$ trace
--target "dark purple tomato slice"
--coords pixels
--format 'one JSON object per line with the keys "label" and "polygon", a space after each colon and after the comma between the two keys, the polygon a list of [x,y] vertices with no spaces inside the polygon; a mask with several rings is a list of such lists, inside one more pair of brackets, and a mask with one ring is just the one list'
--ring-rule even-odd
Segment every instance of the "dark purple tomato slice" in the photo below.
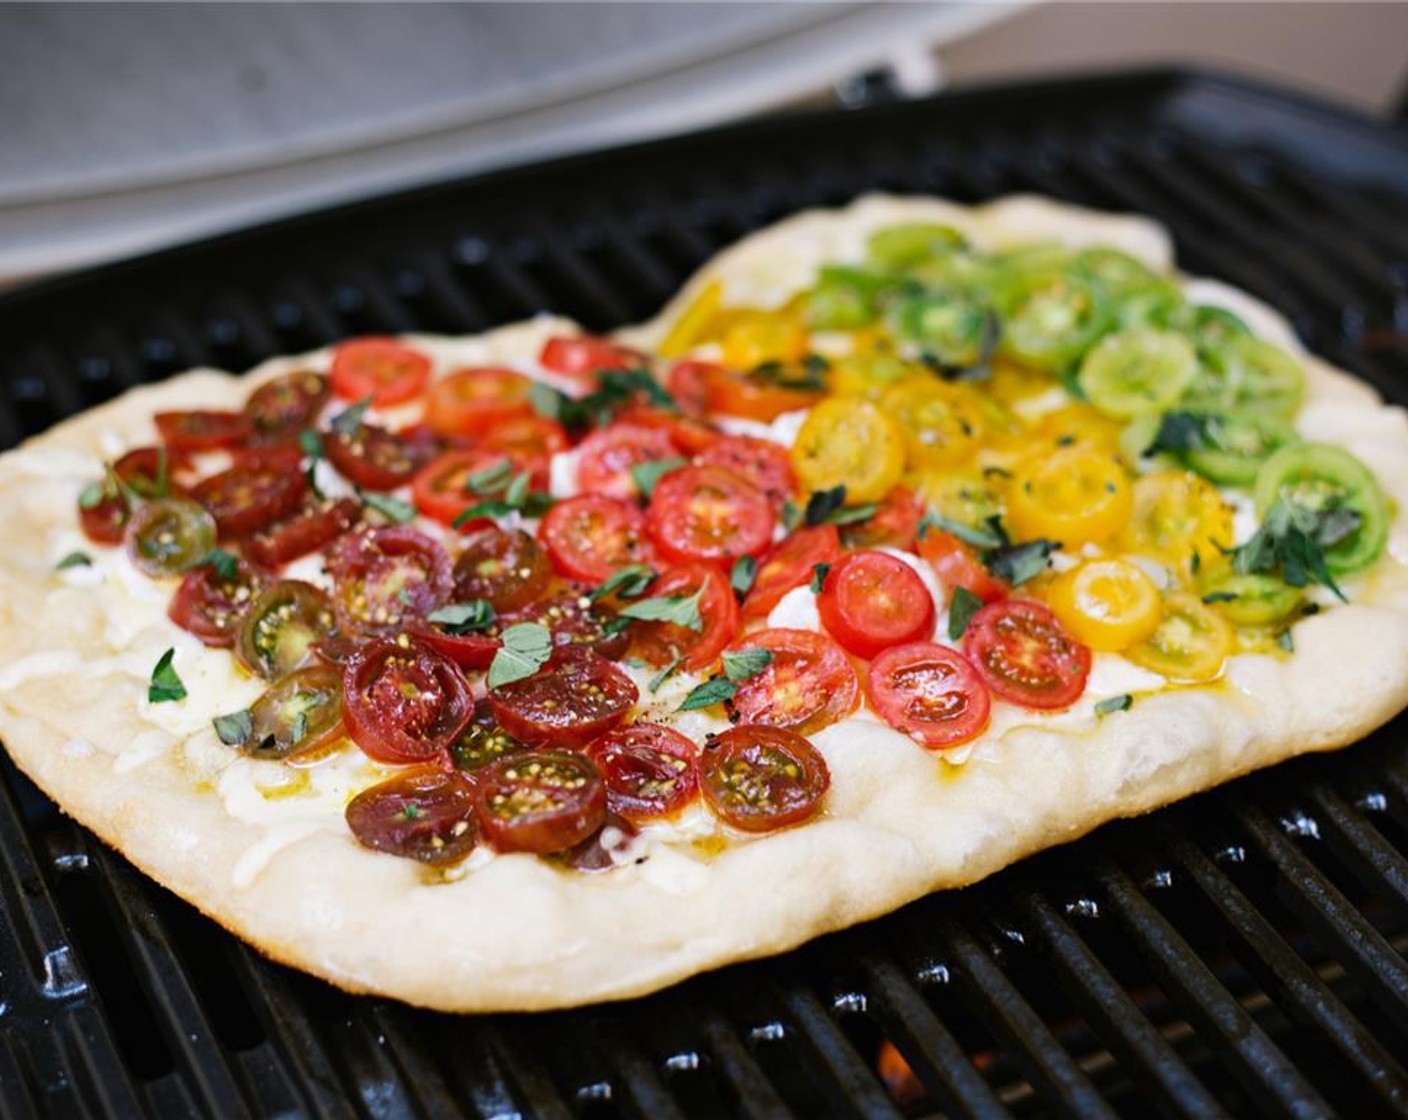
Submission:
{"label": "dark purple tomato slice", "polygon": [[596,765],[582,753],[556,750],[542,750],[508,756],[481,768],[474,777],[477,815],[484,838],[500,851],[518,851],[542,854],[567,851],[592,837],[603,826],[606,816],[606,786]]}
{"label": "dark purple tomato slice", "polygon": [[347,806],[345,817],[354,837],[367,848],[437,866],[453,864],[468,856],[478,842],[473,784],[456,773],[432,769],[417,769],[396,776],[361,792]]}
{"label": "dark purple tomato slice", "polygon": [[805,738],[784,728],[744,724],[707,739],[700,758],[700,787],[708,804],[725,823],[747,832],[765,832],[796,824],[815,815],[830,784],[830,773],[823,757]]}
{"label": "dark purple tomato slice", "polygon": [[266,575],[244,560],[239,560],[232,577],[222,576],[213,565],[204,564],[188,572],[179,586],[168,609],[168,617],[179,626],[198,637],[205,645],[213,647],[228,647],[233,645],[245,612],[268,581]]}
{"label": "dark purple tomato slice", "polygon": [[474,703],[468,682],[455,664],[432,649],[414,641],[379,639],[360,647],[343,668],[344,712],[350,736],[370,758],[389,765],[446,760],[448,749],[471,718]]}
{"label": "dark purple tomato slice", "polygon": [[532,676],[490,689],[488,697],[499,724],[513,736],[527,743],[567,747],[581,746],[609,730],[625,717],[640,696],[634,682],[612,663],[582,647],[559,646],[545,666]]}
{"label": "dark purple tomato slice", "polygon": [[700,749],[692,740],[669,728],[654,723],[638,722],[615,729],[588,745],[587,754],[596,761],[606,780],[608,807],[628,820],[638,822],[675,814],[696,797],[698,792],[697,765]]}
{"label": "dark purple tomato slice", "polygon": [[364,634],[389,634],[420,620],[448,601],[454,587],[450,561],[444,549],[427,535],[407,526],[369,528],[340,538],[330,550],[328,567],[334,581],[334,602],[342,628]]}

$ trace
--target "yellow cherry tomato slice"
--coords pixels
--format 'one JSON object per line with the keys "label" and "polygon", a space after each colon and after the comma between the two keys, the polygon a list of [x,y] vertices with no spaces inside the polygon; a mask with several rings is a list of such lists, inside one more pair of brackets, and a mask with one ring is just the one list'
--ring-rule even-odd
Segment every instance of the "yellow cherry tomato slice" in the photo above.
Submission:
{"label": "yellow cherry tomato slice", "polygon": [[706,284],[680,314],[658,347],[659,356],[666,358],[675,358],[685,355],[695,344],[704,339],[718,317],[722,304],[723,288],[720,281],[714,280]]}
{"label": "yellow cherry tomato slice", "polygon": [[991,517],[1004,515],[1005,505],[1000,488],[995,483],[1002,477],[998,475],[986,475],[976,472],[922,472],[913,481],[926,507],[948,519],[973,527],[984,527]]}
{"label": "yellow cherry tomato slice", "polygon": [[1018,468],[1008,489],[1007,506],[1008,528],[1015,540],[1048,538],[1068,546],[1107,542],[1116,536],[1128,520],[1132,506],[1131,489],[1122,466],[1112,456],[1071,445],[1048,454],[1040,453],[1026,459]]}
{"label": "yellow cherry tomato slice", "polygon": [[1135,564],[1123,559],[1097,559],[1083,564],[1057,577],[1050,586],[1047,595],[1052,611],[1074,637],[1097,651],[1118,652],[1150,638],[1159,626],[1163,611],[1158,588],[1150,577]]}
{"label": "yellow cherry tomato slice", "polygon": [[904,434],[910,466],[925,468],[943,468],[957,466],[970,457],[979,444],[986,425],[980,398],[968,387],[941,381],[931,376],[905,380],[883,393],[880,402],[885,413],[899,424]]}
{"label": "yellow cherry tomato slice", "polygon": [[1119,448],[1119,438],[1124,426],[1107,417],[1088,404],[1074,403],[1043,415],[1037,423],[1035,433],[1037,437],[1055,447],[1077,446],[1113,455]]}
{"label": "yellow cherry tomato slice", "polygon": [[1166,597],[1163,606],[1163,619],[1148,639],[1129,648],[1125,654],[1135,664],[1177,682],[1198,683],[1214,680],[1221,674],[1226,660],[1234,649],[1235,631],[1224,617],[1192,594],[1178,593]]}
{"label": "yellow cherry tomato slice", "polygon": [[904,465],[904,443],[900,429],[873,403],[855,398],[831,397],[814,406],[800,430],[791,453],[797,477],[804,489],[811,491],[825,490],[845,485],[848,503],[878,501],[899,481]]}
{"label": "yellow cherry tomato slice", "polygon": [[736,370],[747,371],[769,362],[789,363],[800,361],[807,354],[808,338],[805,330],[797,317],[786,312],[753,312],[740,313],[724,331],[722,338],[722,359],[725,366]]}
{"label": "yellow cherry tomato slice", "polygon": [[1129,551],[1155,558],[1186,572],[1191,570],[1195,553],[1203,565],[1216,564],[1224,549],[1230,548],[1233,540],[1232,511],[1210,483],[1190,471],[1165,470],[1154,472],[1139,479],[1133,486],[1133,512],[1124,535],[1124,543]]}

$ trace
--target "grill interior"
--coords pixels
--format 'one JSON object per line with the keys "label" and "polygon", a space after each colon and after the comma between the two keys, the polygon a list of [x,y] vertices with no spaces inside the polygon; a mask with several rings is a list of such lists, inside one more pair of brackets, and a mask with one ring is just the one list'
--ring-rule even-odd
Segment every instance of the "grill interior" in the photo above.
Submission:
{"label": "grill interior", "polygon": [[[0,1116],[656,1117],[711,1116],[1129,1116],[1408,1114],[1408,723],[1401,719],[1349,753],[1298,761],[1030,860],[972,889],[925,899],[897,914],[770,961],[741,965],[630,1004],[538,1016],[448,1017],[355,997],[261,959],[68,822],[5,761],[0,775]],[[1240,285],[1286,311],[1310,346],[1404,402],[1408,393],[1408,134],[1252,87],[1196,75],[1164,72],[953,95],[936,101],[768,122],[456,183],[286,222],[0,297],[0,447],[132,385],[202,363],[234,368],[359,332],[470,332],[548,308],[604,329],[647,316],[710,254],[752,229],[806,206],[842,203],[868,189],[931,192],[971,201],[1023,189],[1159,217],[1174,230],[1183,267]]]}

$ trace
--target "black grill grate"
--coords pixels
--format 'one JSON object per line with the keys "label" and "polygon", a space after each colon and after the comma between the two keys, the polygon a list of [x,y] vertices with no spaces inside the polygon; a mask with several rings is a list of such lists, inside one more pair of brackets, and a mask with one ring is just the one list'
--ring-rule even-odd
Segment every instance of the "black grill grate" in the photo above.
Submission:
{"label": "black grill grate", "polygon": [[[1400,720],[1351,753],[1301,761],[1033,859],[969,891],[928,898],[891,917],[772,961],[741,965],[632,1004],[532,1017],[450,1018],[350,996],[258,958],[70,824],[5,762],[0,796],[0,1115],[382,1117],[1041,1116],[1408,1115],[1408,724]],[[0,447],[132,385],[202,362],[232,368],[362,331],[470,331],[550,308],[602,329],[649,315],[706,256],[748,231],[804,206],[841,203],[869,188],[932,192],[970,201],[1020,189],[1155,215],[1174,229],[1183,265],[1247,288],[1289,313],[1310,345],[1400,400],[1408,399],[1408,135],[1257,89],[1202,77],[1148,74],[955,96],[934,102],[771,122],[446,186],[321,214],[39,286],[0,298]],[[877,1054],[893,1045],[918,1077],[898,1100],[876,1074]]]}

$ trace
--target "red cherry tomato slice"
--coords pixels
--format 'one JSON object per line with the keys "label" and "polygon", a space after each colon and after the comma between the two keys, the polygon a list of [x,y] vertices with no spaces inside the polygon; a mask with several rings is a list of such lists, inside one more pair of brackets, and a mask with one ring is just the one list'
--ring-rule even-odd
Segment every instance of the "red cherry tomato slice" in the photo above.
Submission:
{"label": "red cherry tomato slice", "polygon": [[585,334],[576,336],[558,336],[548,339],[539,355],[539,362],[544,368],[559,374],[585,381],[591,381],[597,372],[608,370],[623,370],[641,367],[647,363],[645,357],[637,352],[617,345],[604,338]]}
{"label": "red cherry tomato slice", "polygon": [[426,419],[431,429],[444,437],[476,437],[484,435],[506,420],[531,414],[528,397],[533,381],[516,370],[499,367],[473,367],[455,371],[431,385],[427,404]]}
{"label": "red cherry tomato slice", "polygon": [[523,530],[487,526],[467,534],[463,539],[463,549],[454,567],[455,601],[484,600],[499,614],[523,609],[545,596],[552,577],[550,561],[537,541]]}
{"label": "red cherry tomato slice", "polygon": [[935,613],[933,598],[920,576],[907,564],[888,553],[866,550],[845,554],[828,572],[816,604],[823,626],[849,652],[868,659],[889,646],[927,639],[932,636]]}
{"label": "red cherry tomato slice", "polygon": [[206,508],[216,520],[222,538],[242,538],[297,511],[307,493],[306,477],[295,468],[290,469],[288,460],[252,454],[240,458],[233,466],[201,481],[191,491],[192,498]]}
{"label": "red cherry tomato slice", "polygon": [[738,631],[740,623],[736,599],[727,578],[715,566],[704,564],[689,564],[669,570],[651,583],[646,594],[652,598],[688,598],[700,594],[697,608],[702,623],[699,629],[661,621],[633,621],[630,630],[632,651],[653,665],[664,666],[680,658],[680,666],[687,671],[697,671],[713,663]]}
{"label": "red cherry tomato slice", "polygon": [[548,597],[521,611],[501,617],[493,633],[519,622],[535,622],[549,629],[557,646],[577,646],[588,649],[609,660],[614,660],[624,655],[629,644],[629,633],[625,627],[614,626],[615,615],[599,603],[594,603],[583,590],[569,590]]}
{"label": "red cherry tomato slice", "polygon": [[789,453],[785,447],[770,440],[741,435],[732,435],[719,438],[698,454],[696,465],[720,467],[731,470],[751,483],[766,495],[775,510],[780,513],[785,503],[794,497],[797,487]]}
{"label": "red cherry tomato slice", "polygon": [[333,601],[342,629],[365,634],[394,633],[448,602],[454,586],[450,560],[442,547],[431,538],[408,526],[392,526],[366,529],[340,538],[329,552],[328,569],[334,581]]}
{"label": "red cherry tomato slice", "polygon": [[582,753],[554,750],[544,750],[508,756],[484,767],[475,774],[476,811],[484,837],[498,850],[547,854],[565,851],[591,838],[606,823],[606,786],[596,765]]}
{"label": "red cherry tomato slice", "polygon": [[472,716],[474,702],[470,688],[460,669],[448,659],[414,640],[378,639],[360,647],[343,668],[344,715],[350,737],[373,760],[388,764],[402,764],[447,759],[447,751]]}
{"label": "red cherry tomato slice", "polygon": [[699,748],[694,742],[672,729],[654,723],[638,722],[617,728],[591,743],[586,752],[597,764],[605,778],[608,809],[633,822],[641,822],[675,814],[698,795],[697,766]]}
{"label": "red cherry tomato slice", "polygon": [[670,473],[657,483],[647,512],[651,538],[663,556],[676,564],[695,560],[727,563],[743,555],[759,556],[771,545],[775,518],[769,500],[760,490],[732,471],[717,467],[693,466]]}
{"label": "red cherry tomato slice", "polygon": [[168,608],[168,617],[179,626],[196,636],[204,645],[220,648],[232,646],[239,631],[244,613],[267,582],[267,577],[242,559],[237,563],[234,577],[223,578],[212,565],[202,565],[186,573]]}
{"label": "red cherry tomato slice", "polygon": [[1090,649],[1070,636],[1046,606],[1030,600],[1010,599],[989,604],[974,614],[964,635],[964,650],[997,697],[1040,711],[1063,709],[1075,702],[1083,693],[1093,658]]}
{"label": "red cherry tomato slice", "polygon": [[778,543],[759,565],[754,582],[743,603],[743,615],[746,620],[766,617],[788,592],[809,583],[818,564],[832,564],[839,557],[841,549],[838,531],[835,525],[821,525],[798,529]]}
{"label": "red cherry tomato slice", "polygon": [[331,387],[326,377],[314,371],[300,370],[282,375],[256,388],[246,401],[244,412],[252,428],[251,443],[260,446],[274,445],[295,441],[303,430],[316,426],[319,415],[331,396]]}
{"label": "red cherry tomato slice", "polygon": [[333,431],[325,432],[323,440],[327,460],[345,477],[361,489],[383,492],[395,489],[409,482],[433,454],[433,450],[425,445],[405,439],[382,428],[363,423],[351,435]]}
{"label": "red cherry tomato slice", "polygon": [[463,669],[474,671],[487,669],[502,643],[497,637],[477,632],[458,634],[451,633],[430,623],[416,622],[410,631],[417,640],[437,651]]}
{"label": "red cherry tomato slice", "polygon": [[918,552],[932,566],[947,592],[961,586],[988,604],[1006,597],[1010,590],[1006,583],[990,574],[979,561],[971,548],[956,537],[944,531],[930,530],[918,539]]}
{"label": "red cherry tomato slice", "polygon": [[354,526],[360,520],[362,507],[355,499],[346,498],[333,501],[315,499],[306,503],[303,508],[289,517],[258,530],[243,542],[244,551],[255,562],[269,568],[276,568],[320,550]]}
{"label": "red cherry tomato slice", "polygon": [[[450,451],[435,458],[416,475],[412,485],[412,498],[421,513],[450,526],[467,510],[474,506],[502,497],[514,474],[514,465],[504,453],[482,449]],[[492,477],[496,480],[491,485],[485,480],[474,486],[475,478],[486,480]]]}
{"label": "red cherry tomato slice", "polygon": [[734,651],[761,649],[773,654],[771,662],[757,675],[736,684],[737,691],[728,706],[731,717],[743,723],[783,727],[801,734],[810,734],[849,716],[858,707],[859,683],[851,662],[836,643],[821,633],[777,627],[748,634],[733,644]]}
{"label": "red cherry tomato slice", "polygon": [[458,774],[435,769],[417,769],[397,776],[362,791],[346,806],[345,819],[357,842],[372,849],[435,866],[446,866],[464,859],[479,842],[473,783]]}
{"label": "red cherry tomato slice", "polygon": [[891,726],[930,748],[955,747],[978,736],[989,726],[990,692],[978,670],[957,650],[932,642],[918,642],[890,648],[877,656],[868,669],[865,686],[868,704]]}
{"label": "red cherry tomato slice", "polygon": [[100,545],[117,545],[123,541],[125,527],[129,517],[128,503],[122,495],[104,492],[89,505],[80,504],[78,511],[82,531],[89,540]]}
{"label": "red cherry tomato slice", "polygon": [[631,473],[631,467],[644,463],[674,458],[680,454],[667,433],[661,429],[621,423],[617,423],[592,433],[580,444],[578,464],[578,487],[583,493],[602,494],[623,499],[634,499],[642,492]]}
{"label": "red cherry tomato slice", "polygon": [[922,509],[917,495],[907,486],[895,486],[885,497],[874,515],[864,521],[847,526],[843,533],[846,545],[859,548],[889,547],[911,552],[915,550]]}
{"label": "red cherry tomato slice", "polygon": [[526,743],[571,747],[580,746],[620,723],[638,699],[638,691],[632,680],[613,664],[581,646],[559,646],[546,666],[535,675],[490,689],[488,697],[498,722],[508,733]]}
{"label": "red cherry tomato slice", "polygon": [[[172,449],[147,447],[128,451],[113,464],[113,472],[124,485],[140,497],[151,498],[163,495],[177,497],[185,495],[187,491],[179,476],[190,464],[185,453]],[[81,527],[88,538],[98,544],[114,545],[122,542],[126,524],[131,512],[127,495],[113,486],[110,479],[105,478],[83,493],[95,495],[87,506],[83,504],[84,498],[80,498],[79,511]]]}
{"label": "red cherry tomato slice", "polygon": [[230,448],[246,443],[253,431],[249,418],[242,412],[218,410],[161,411],[154,415],[154,422],[163,443],[171,449],[190,452]]}
{"label": "red cherry tomato slice", "polygon": [[538,534],[557,571],[568,578],[598,585],[619,568],[629,564],[648,563],[653,556],[646,530],[645,514],[632,503],[602,495],[586,494],[557,503],[547,512],[539,526]]}
{"label": "red cherry tomato slice", "polygon": [[655,407],[643,405],[632,405],[620,411],[616,417],[618,423],[664,431],[681,455],[690,456],[700,453],[722,437],[721,433],[705,420]]}
{"label": "red cherry tomato slice", "polygon": [[719,367],[713,367],[704,373],[709,412],[742,417],[768,422],[785,413],[809,408],[821,398],[823,392],[781,386],[766,378],[752,377]]}
{"label": "red cherry tomato slice", "polygon": [[691,359],[683,359],[675,363],[668,372],[665,383],[667,389],[684,415],[701,419],[706,417],[709,405],[708,376],[710,370],[719,368],[714,364]]}
{"label": "red cherry tomato slice", "polygon": [[732,827],[749,832],[768,832],[814,817],[830,784],[830,772],[823,757],[803,736],[780,727],[742,725],[706,739],[700,758],[700,790],[716,815]]}
{"label": "red cherry tomato slice", "polygon": [[335,347],[329,376],[333,390],[343,400],[359,401],[370,397],[374,406],[383,407],[408,401],[422,392],[430,376],[431,362],[428,357],[392,338],[366,337],[347,341]]}
{"label": "red cherry tomato slice", "polygon": [[532,485],[538,489],[547,489],[551,456],[568,449],[570,442],[566,430],[557,422],[535,415],[527,415],[506,420],[484,434],[481,441],[484,447],[505,453],[522,469],[529,469],[532,473]]}

